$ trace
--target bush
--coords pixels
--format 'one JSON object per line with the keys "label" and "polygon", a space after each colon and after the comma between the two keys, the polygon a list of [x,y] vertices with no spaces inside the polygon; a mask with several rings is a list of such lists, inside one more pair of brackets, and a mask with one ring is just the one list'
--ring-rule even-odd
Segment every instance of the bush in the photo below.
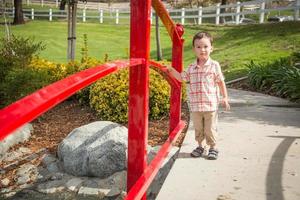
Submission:
{"label": "bush", "polygon": [[[101,120],[107,120],[116,122],[123,123],[127,122],[128,112],[128,90],[129,84],[128,70],[123,70],[116,73],[112,74],[104,78],[97,82],[91,87],[90,94],[90,104],[93,109],[96,110],[97,114]],[[170,106],[169,102],[170,94],[170,87],[169,85],[160,74],[150,68],[150,75],[149,112],[149,118],[153,120],[161,118],[168,115]]]}
{"label": "bush", "polygon": [[1,85],[1,91],[2,99],[3,101],[1,106],[5,106],[21,98],[26,96],[31,93],[50,83],[51,77],[45,70],[37,70],[29,68],[25,70],[23,69],[14,68],[8,72],[4,80]]}
{"label": "bush", "polygon": [[[96,65],[102,62],[91,59],[86,59],[84,63],[75,62],[71,62],[67,64],[59,64],[48,61],[37,57],[33,57],[27,67],[23,68],[16,68],[14,67],[7,71],[5,77],[1,80],[0,85],[0,93],[1,97],[0,102],[0,107],[5,106],[15,101],[32,93],[41,88],[75,73],[88,68]],[[90,89],[86,88],[77,93],[77,96],[81,102],[89,102],[89,90]]]}
{"label": "bush", "polygon": [[259,91],[263,91],[268,93],[272,93],[282,97],[288,98],[293,101],[300,101],[300,66],[298,65],[300,56],[299,53],[295,53],[289,58],[283,58],[279,60],[272,63],[262,64],[256,64],[252,62],[248,65],[249,69],[249,82],[250,86]]}
{"label": "bush", "polygon": [[251,86],[255,89],[259,91],[263,91],[270,90],[275,81],[276,81],[282,78],[283,74],[279,73],[279,69],[283,69],[290,65],[289,60],[285,58],[286,59],[281,59],[272,63],[262,64],[256,64],[252,61],[247,66],[249,69],[249,82]]}
{"label": "bush", "polygon": [[[0,58],[0,107],[7,105],[12,102],[26,95],[27,93],[32,91],[30,87],[36,88],[48,81],[48,77],[43,78],[39,73],[35,75],[35,71],[31,69],[25,69],[34,57],[37,56],[40,51],[44,49],[44,45],[40,42],[36,44],[32,38],[15,37],[13,34],[9,40],[5,38],[1,39]],[[41,84],[37,83],[35,82],[40,80]],[[36,87],[32,84],[36,83]]]}
{"label": "bush", "polygon": [[31,59],[44,49],[45,49],[45,46],[41,43],[43,42],[38,42],[36,43],[33,38],[15,37],[17,36],[12,35],[12,36],[9,40],[4,38],[1,41],[0,58],[2,62],[6,65],[5,67],[23,68],[27,66],[31,61]]}

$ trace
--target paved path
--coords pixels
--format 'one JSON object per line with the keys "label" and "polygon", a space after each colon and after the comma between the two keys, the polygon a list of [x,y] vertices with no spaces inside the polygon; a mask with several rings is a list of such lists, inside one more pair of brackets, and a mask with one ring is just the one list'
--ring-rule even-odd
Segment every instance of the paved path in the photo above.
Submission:
{"label": "paved path", "polygon": [[204,158],[191,158],[190,153],[196,145],[194,139],[193,126],[191,123],[188,131],[180,151],[179,155],[172,168],[156,199],[161,200],[258,200],[300,200],[300,105],[294,104],[282,99],[261,94],[229,89],[232,109],[228,112],[220,111],[218,128],[220,133],[219,138],[219,145],[220,155],[218,160],[214,161],[207,160]]}

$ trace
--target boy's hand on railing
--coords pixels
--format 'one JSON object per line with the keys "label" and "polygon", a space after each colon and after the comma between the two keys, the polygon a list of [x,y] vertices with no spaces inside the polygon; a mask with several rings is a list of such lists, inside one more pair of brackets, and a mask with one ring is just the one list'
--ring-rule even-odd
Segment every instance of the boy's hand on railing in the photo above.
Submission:
{"label": "boy's hand on railing", "polygon": [[172,67],[170,66],[166,66],[166,70],[167,72],[171,72],[172,68],[171,70]]}
{"label": "boy's hand on railing", "polygon": [[169,73],[170,73],[170,74],[173,78],[178,79],[176,80],[182,82],[183,81],[181,77],[181,75],[176,69],[171,66],[166,66],[166,72]]}

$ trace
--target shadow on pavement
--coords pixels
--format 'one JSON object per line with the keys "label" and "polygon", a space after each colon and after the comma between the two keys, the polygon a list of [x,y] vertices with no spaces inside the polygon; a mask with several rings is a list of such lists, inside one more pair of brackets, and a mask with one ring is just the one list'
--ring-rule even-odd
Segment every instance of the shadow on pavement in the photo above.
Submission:
{"label": "shadow on pavement", "polygon": [[227,112],[222,111],[221,110],[219,115],[221,120],[224,122],[231,122],[229,123],[237,122],[243,120],[257,122],[260,124],[282,126],[286,127],[287,126],[291,126],[299,128],[300,126],[300,108],[290,107],[281,107],[259,106],[244,106],[242,107],[232,107],[231,111]]}
{"label": "shadow on pavement", "polygon": [[282,179],[284,161],[289,148],[293,143],[296,139],[300,139],[300,137],[284,136],[267,136],[274,138],[283,139],[283,140],[276,149],[271,158],[268,169],[266,179],[266,200],[284,200],[283,192]]}

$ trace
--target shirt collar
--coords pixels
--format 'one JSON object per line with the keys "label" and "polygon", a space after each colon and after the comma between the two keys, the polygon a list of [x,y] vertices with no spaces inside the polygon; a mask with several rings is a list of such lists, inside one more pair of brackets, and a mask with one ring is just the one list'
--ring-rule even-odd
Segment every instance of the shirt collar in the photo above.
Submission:
{"label": "shirt collar", "polygon": [[[203,66],[210,66],[212,61],[210,57],[209,57],[206,62]],[[194,67],[195,69],[201,67],[197,64],[197,60],[198,60],[197,58],[194,63]]]}

